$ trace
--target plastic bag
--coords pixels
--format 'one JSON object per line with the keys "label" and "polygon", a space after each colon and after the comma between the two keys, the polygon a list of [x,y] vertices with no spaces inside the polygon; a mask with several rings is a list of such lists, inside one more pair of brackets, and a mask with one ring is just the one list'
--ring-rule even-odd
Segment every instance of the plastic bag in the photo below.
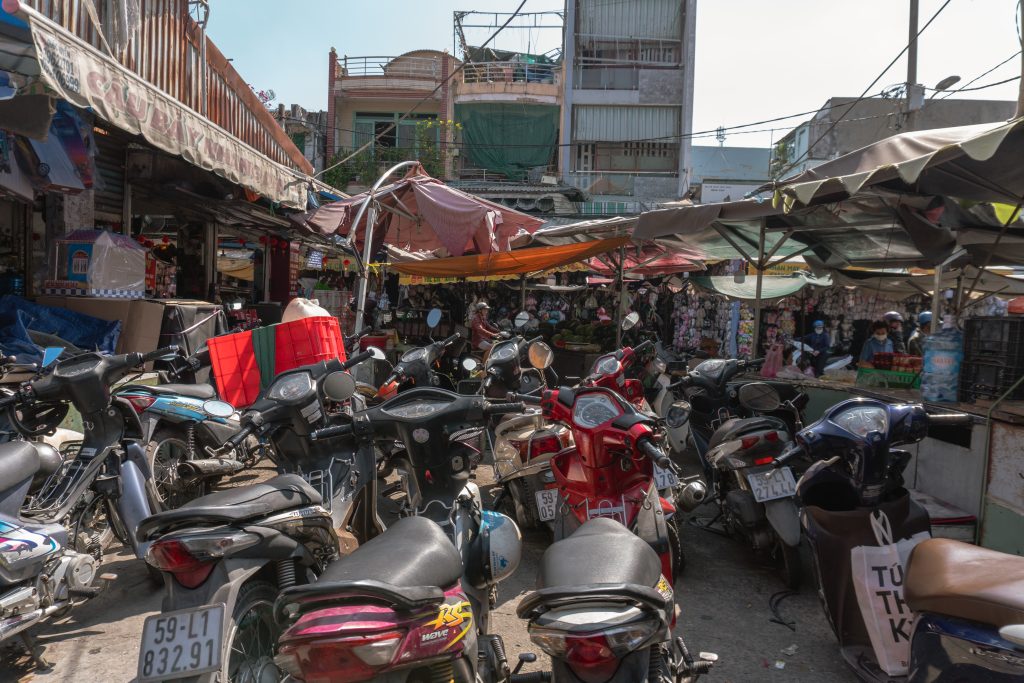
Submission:
{"label": "plastic bag", "polygon": [[300,319],[311,317],[331,317],[331,313],[319,306],[318,301],[299,297],[295,297],[287,306],[282,316],[282,322],[285,323]]}
{"label": "plastic bag", "polygon": [[783,365],[783,344],[776,343],[771,345],[766,354],[765,361],[761,371],[761,376],[767,378],[774,378]]}

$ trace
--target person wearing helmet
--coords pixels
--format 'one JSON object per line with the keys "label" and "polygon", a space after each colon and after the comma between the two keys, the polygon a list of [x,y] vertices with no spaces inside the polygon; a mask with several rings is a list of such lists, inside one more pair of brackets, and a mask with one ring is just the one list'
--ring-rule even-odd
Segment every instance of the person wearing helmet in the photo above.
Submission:
{"label": "person wearing helmet", "polygon": [[930,332],[930,326],[932,319],[932,313],[929,311],[924,311],[918,315],[918,326],[907,342],[907,350],[910,355],[919,356],[923,356],[923,343],[925,338]]}
{"label": "person wearing helmet", "polygon": [[888,326],[888,337],[893,346],[893,353],[899,354],[903,354],[907,353],[907,349],[903,334],[903,318],[901,314],[895,311],[890,311],[883,316],[884,320]]}
{"label": "person wearing helmet", "polygon": [[825,329],[825,322],[822,320],[815,320],[813,324],[813,332],[798,339],[810,347],[811,351],[807,352],[810,356],[810,360],[816,377],[820,377],[824,372],[828,356],[828,352],[832,345],[832,341],[829,334]]}
{"label": "person wearing helmet", "polygon": [[488,315],[490,307],[486,302],[481,302],[477,307],[470,324],[472,335],[472,345],[474,349],[484,351],[489,350],[493,343],[493,340],[501,335],[500,330],[488,321]]}

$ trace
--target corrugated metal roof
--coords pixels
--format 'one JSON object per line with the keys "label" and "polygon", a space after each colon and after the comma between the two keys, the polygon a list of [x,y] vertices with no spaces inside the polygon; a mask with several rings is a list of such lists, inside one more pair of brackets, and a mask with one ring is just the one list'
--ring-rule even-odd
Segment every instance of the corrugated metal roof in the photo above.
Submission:
{"label": "corrugated metal roof", "polygon": [[573,107],[573,140],[577,142],[583,141],[592,142],[604,141],[611,142],[620,142],[634,140],[649,140],[661,138],[664,143],[678,142],[680,131],[680,108],[676,106],[627,106],[579,105]]}

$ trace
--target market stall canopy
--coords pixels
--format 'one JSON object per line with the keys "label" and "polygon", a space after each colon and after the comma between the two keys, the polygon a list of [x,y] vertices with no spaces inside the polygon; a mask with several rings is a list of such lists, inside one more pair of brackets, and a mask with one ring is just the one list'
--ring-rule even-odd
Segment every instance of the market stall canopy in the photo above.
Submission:
{"label": "market stall canopy", "polygon": [[579,244],[534,247],[512,251],[437,259],[423,259],[392,263],[390,269],[405,274],[438,277],[457,277],[509,275],[541,272],[587,259],[601,253],[612,251],[630,243],[628,236]]}
{"label": "market stall canopy", "polygon": [[[639,247],[630,243],[625,250],[625,258],[622,268],[624,275],[655,276],[683,272],[699,271],[705,269],[701,263],[695,263],[678,252],[669,251],[662,247],[653,244]],[[617,264],[608,259],[598,256],[589,260],[588,264],[592,270],[605,274],[613,274],[618,272]]]}
{"label": "market stall canopy", "polygon": [[[422,167],[416,167],[401,180],[381,188],[374,193],[374,199],[380,206],[373,232],[375,241],[379,239],[408,251],[437,253],[440,248],[449,255],[460,256],[471,250],[483,254],[510,250],[512,240],[534,232],[543,224],[542,220],[459,191],[426,174]],[[329,204],[295,219],[300,226],[314,233],[349,236],[360,207],[368,198],[367,192]],[[356,241],[361,241],[369,212],[365,212],[364,217],[356,228]]]}
{"label": "market stall canopy", "polygon": [[[763,276],[762,281],[761,300],[779,299],[794,295],[807,286],[828,287],[834,283],[828,276],[819,278],[801,272],[786,276]],[[727,276],[691,276],[688,280],[697,286],[709,291],[727,296],[731,299],[757,301],[756,278],[748,277],[738,283],[732,275]]]}
{"label": "market stall canopy", "polygon": [[[893,273],[851,270],[833,270],[829,275],[835,285],[860,288],[875,291],[885,298],[896,299],[926,294],[931,295],[934,285],[934,275],[928,274]],[[1010,297],[1024,295],[1024,280],[988,270],[981,273],[974,266],[967,266],[959,272],[947,271],[940,274],[940,284],[942,290],[955,290],[962,285],[966,288],[978,276],[978,281],[974,291],[976,295],[994,294]]]}

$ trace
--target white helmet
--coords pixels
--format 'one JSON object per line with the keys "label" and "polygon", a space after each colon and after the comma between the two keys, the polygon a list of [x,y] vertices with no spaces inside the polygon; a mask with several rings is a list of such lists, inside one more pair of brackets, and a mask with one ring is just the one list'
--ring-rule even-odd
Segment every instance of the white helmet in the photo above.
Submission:
{"label": "white helmet", "polygon": [[480,589],[496,584],[515,571],[520,562],[522,550],[521,534],[515,522],[506,515],[484,509],[481,513],[480,531],[469,545],[466,569],[466,577],[473,586]]}

